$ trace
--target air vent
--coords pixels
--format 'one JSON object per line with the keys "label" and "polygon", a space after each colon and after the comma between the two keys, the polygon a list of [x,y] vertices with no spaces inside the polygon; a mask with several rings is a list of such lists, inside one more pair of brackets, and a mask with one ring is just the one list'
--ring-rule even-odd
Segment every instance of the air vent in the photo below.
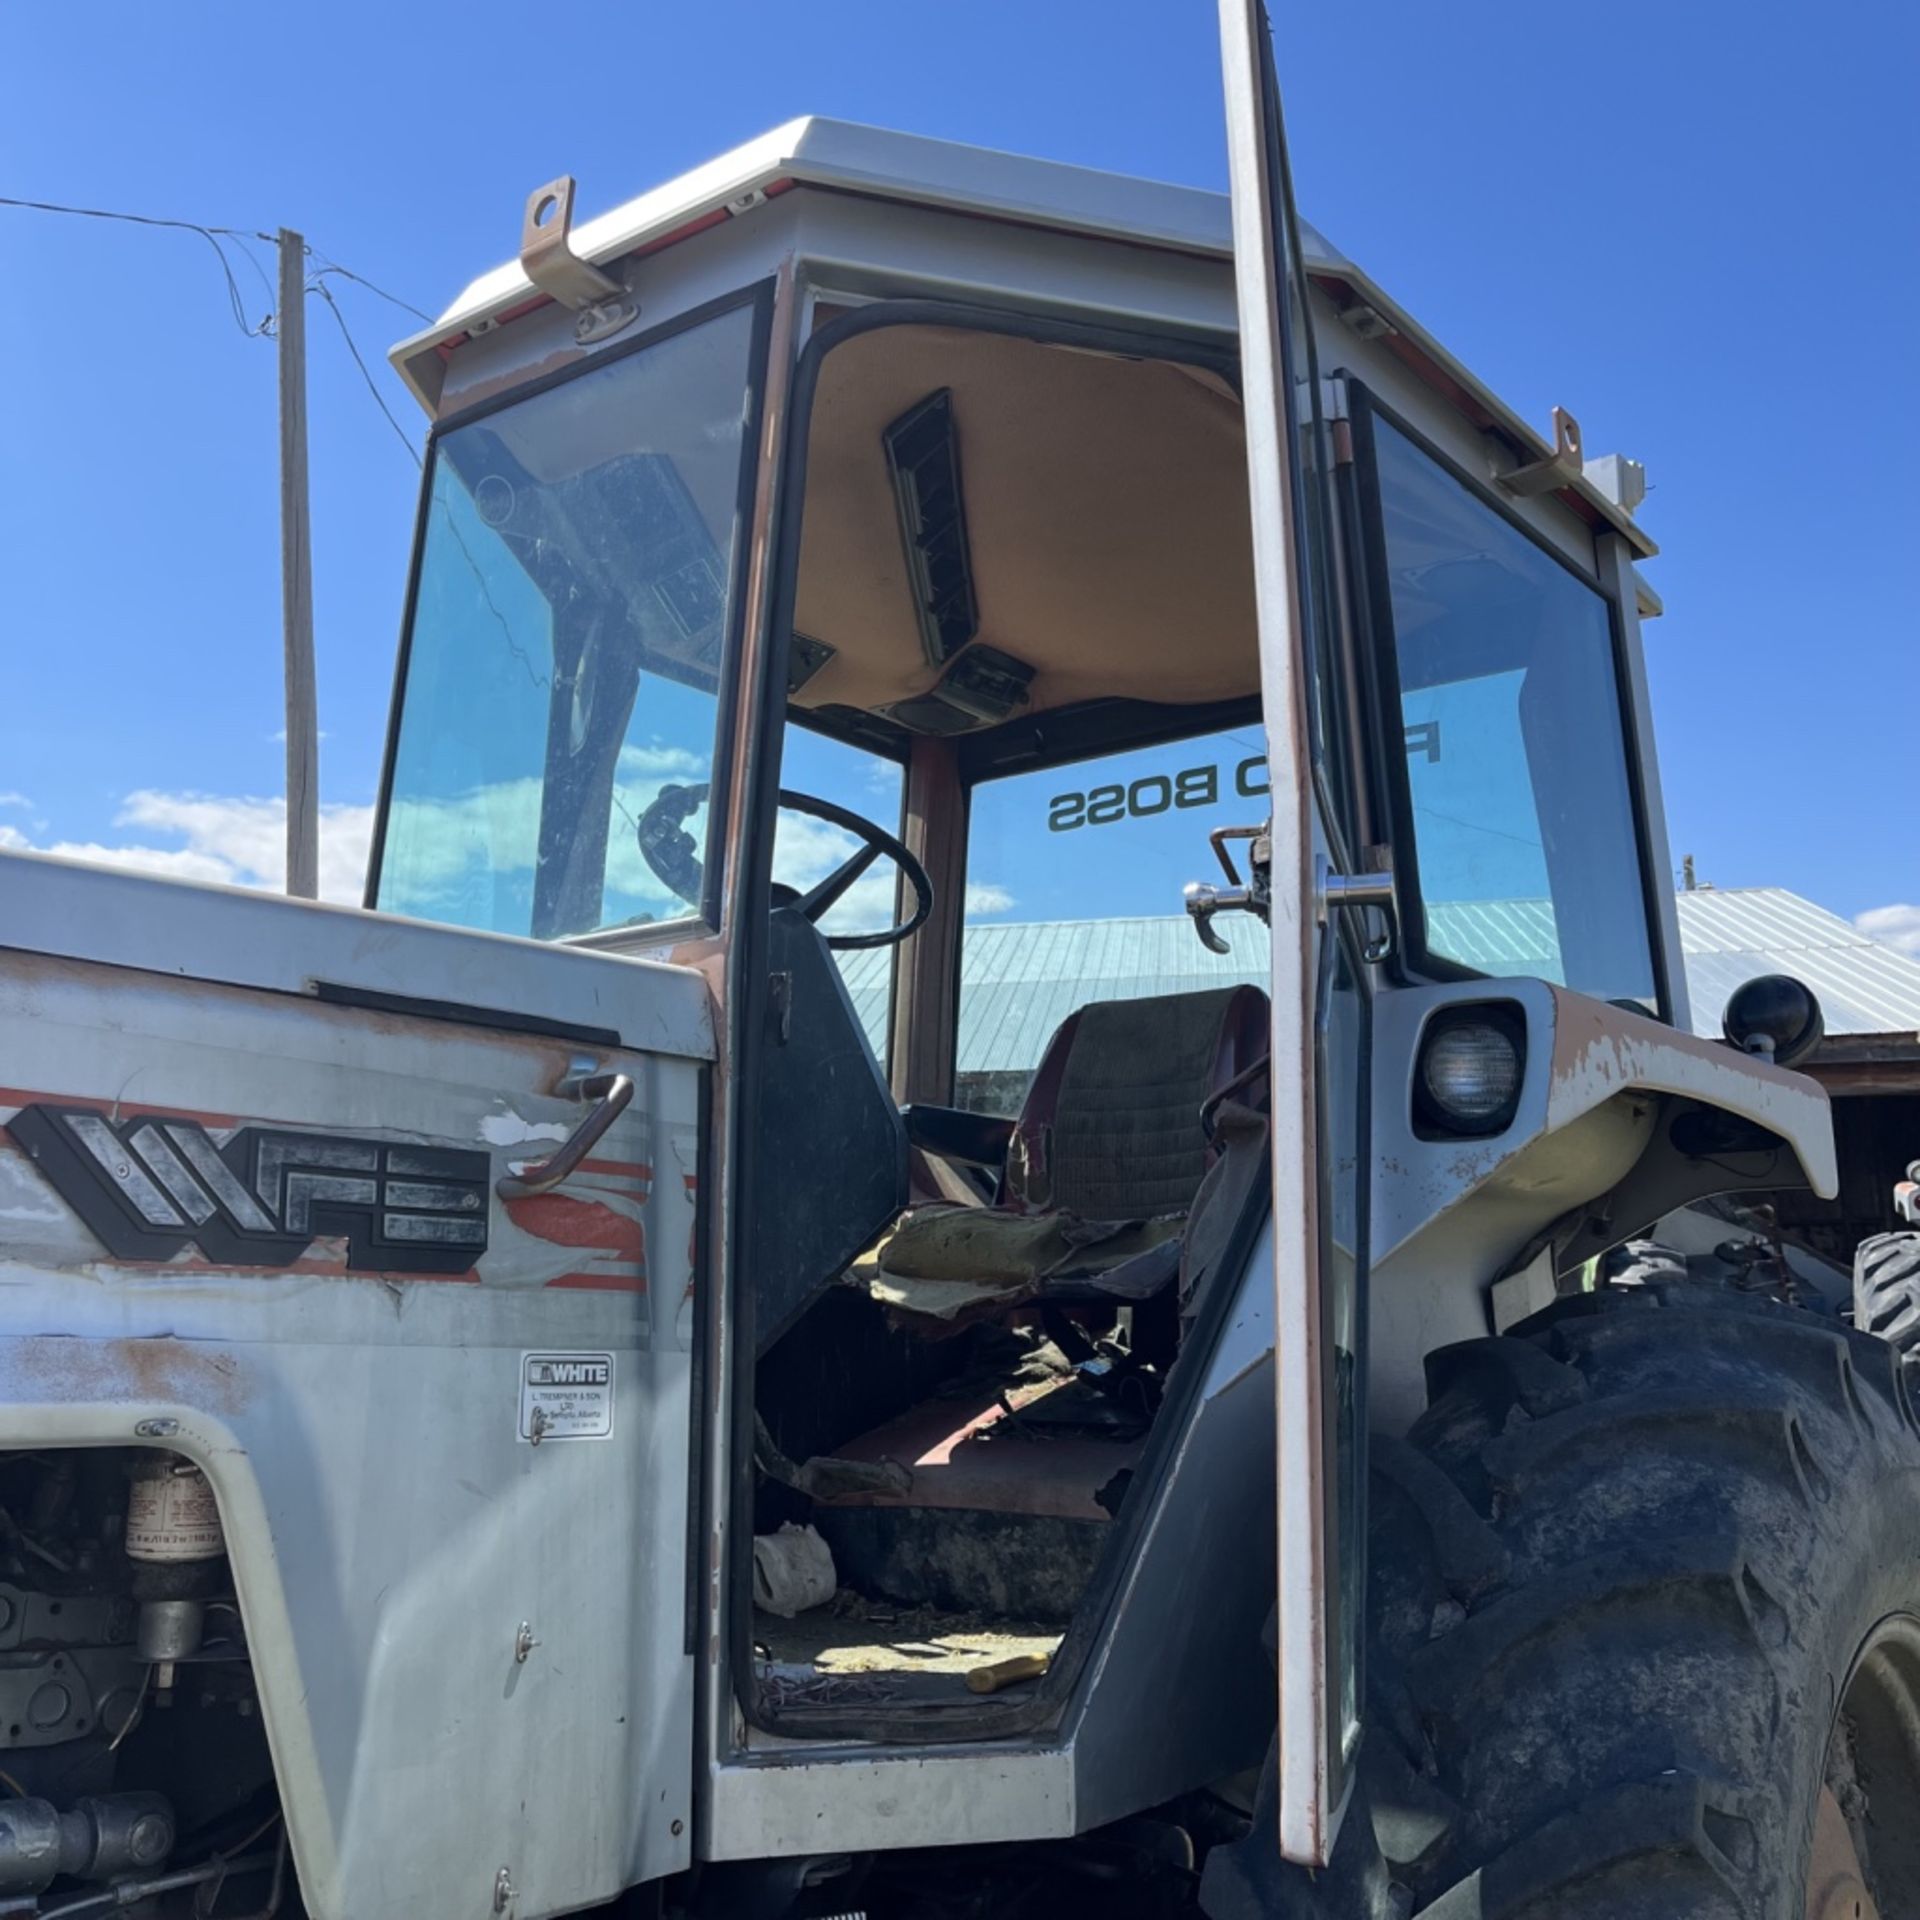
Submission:
{"label": "air vent", "polygon": [[944,388],[926,397],[884,429],[883,439],[896,497],[904,549],[924,650],[931,663],[942,666],[973,638],[979,624],[961,482],[951,391]]}

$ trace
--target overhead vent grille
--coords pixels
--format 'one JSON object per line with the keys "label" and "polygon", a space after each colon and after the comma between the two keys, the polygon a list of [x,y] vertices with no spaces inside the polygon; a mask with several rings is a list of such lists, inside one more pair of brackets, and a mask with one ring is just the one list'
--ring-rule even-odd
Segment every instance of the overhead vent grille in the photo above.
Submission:
{"label": "overhead vent grille", "polygon": [[940,389],[919,402],[885,428],[883,438],[899,514],[904,551],[925,654],[931,663],[942,666],[973,638],[979,626],[961,479],[951,389]]}

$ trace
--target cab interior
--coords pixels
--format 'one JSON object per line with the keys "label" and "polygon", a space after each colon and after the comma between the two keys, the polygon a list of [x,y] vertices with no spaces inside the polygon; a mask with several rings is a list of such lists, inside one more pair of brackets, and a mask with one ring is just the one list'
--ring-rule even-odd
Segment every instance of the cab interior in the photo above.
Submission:
{"label": "cab interior", "polygon": [[[865,816],[911,863],[847,836],[852,873],[785,885],[776,841],[768,925],[769,1007],[749,1017],[742,1169],[744,1312],[756,1357],[751,1406],[737,1429],[752,1605],[739,1655],[756,1719],[817,1728],[942,1705],[940,1723],[1039,1710],[1065,1677],[1125,1528],[1138,1522],[1175,1409],[1190,1394],[1264,1184],[1265,928],[1236,928],[1236,973],[1145,996],[1069,981],[1057,1024],[1013,982],[1002,1018],[1026,1023],[1025,1053],[971,1072],[957,1037],[980,926],[967,838],[999,782],[1026,778],[1030,832],[1064,834],[1071,800],[1164,815],[1191,880],[1212,868],[1211,827],[1261,822],[1264,790],[1149,775],[1092,803],[1089,770],[1234,723],[1259,752],[1258,672],[1241,413],[1228,362],[1075,332],[1037,338],[995,318],[961,325],[881,308],[827,317],[803,363],[797,399],[798,538],[789,549],[783,822],[826,740],[899,765],[899,817]],[[1101,918],[1098,876],[1018,903],[1031,923]],[[897,942],[875,927],[875,873],[887,876]],[[875,801],[845,790],[811,795],[859,813]],[[1152,912],[1178,918],[1178,882],[1170,878]]]}

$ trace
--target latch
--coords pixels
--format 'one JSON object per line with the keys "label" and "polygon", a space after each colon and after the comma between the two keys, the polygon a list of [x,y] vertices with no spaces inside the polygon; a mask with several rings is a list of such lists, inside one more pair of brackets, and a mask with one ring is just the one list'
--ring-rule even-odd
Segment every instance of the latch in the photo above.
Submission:
{"label": "latch", "polygon": [[627,287],[572,249],[571,224],[576,185],[573,176],[563,176],[535,190],[526,203],[519,260],[523,270],[538,289],[576,312],[575,337],[583,345],[614,336],[638,318],[638,304]]}
{"label": "latch", "polygon": [[[1268,825],[1215,828],[1208,838],[1230,884],[1225,888],[1202,882],[1190,883],[1184,890],[1185,906],[1200,942],[1211,952],[1224,955],[1231,951],[1229,944],[1213,927],[1214,917],[1222,912],[1251,911],[1267,922],[1270,917],[1270,839]],[[1243,883],[1226,844],[1234,840],[1248,841],[1248,879]]]}

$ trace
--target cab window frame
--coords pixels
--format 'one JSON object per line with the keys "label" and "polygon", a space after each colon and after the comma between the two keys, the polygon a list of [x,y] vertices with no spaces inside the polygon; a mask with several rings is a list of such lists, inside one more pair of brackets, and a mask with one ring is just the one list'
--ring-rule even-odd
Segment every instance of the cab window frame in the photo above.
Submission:
{"label": "cab window frame", "polygon": [[727,612],[716,701],[716,730],[707,804],[701,902],[683,913],[641,925],[597,929],[541,941],[531,934],[507,934],[543,945],[638,950],[721,930],[727,887],[728,812],[737,729],[727,721],[743,697],[747,634],[750,539],[760,462],[760,441],[767,402],[776,281],[765,277],[704,302],[628,339],[620,339],[568,366],[518,384],[430,421],[420,467],[421,475],[362,904],[367,911],[378,912],[382,872],[429,526],[434,508],[434,479],[441,440],[464,427],[633,356],[732,312],[750,309],[740,470],[735,497],[737,535],[729,567]]}
{"label": "cab window frame", "polygon": [[1373,764],[1368,783],[1374,818],[1386,828],[1398,904],[1398,934],[1386,970],[1399,983],[1475,981],[1494,977],[1428,947],[1410,783],[1402,735],[1402,698],[1375,424],[1382,419],[1462,489],[1593,593],[1606,611],[1611,662],[1651,972],[1660,1021],[1674,1023],[1670,960],[1662,919],[1646,794],[1644,759],[1632,708],[1632,674],[1620,602],[1594,561],[1586,565],[1546,534],[1485,479],[1466,468],[1358,378],[1342,369],[1348,400],[1355,480],[1349,497],[1356,512],[1343,557],[1357,614],[1355,644],[1361,656],[1365,735]]}

